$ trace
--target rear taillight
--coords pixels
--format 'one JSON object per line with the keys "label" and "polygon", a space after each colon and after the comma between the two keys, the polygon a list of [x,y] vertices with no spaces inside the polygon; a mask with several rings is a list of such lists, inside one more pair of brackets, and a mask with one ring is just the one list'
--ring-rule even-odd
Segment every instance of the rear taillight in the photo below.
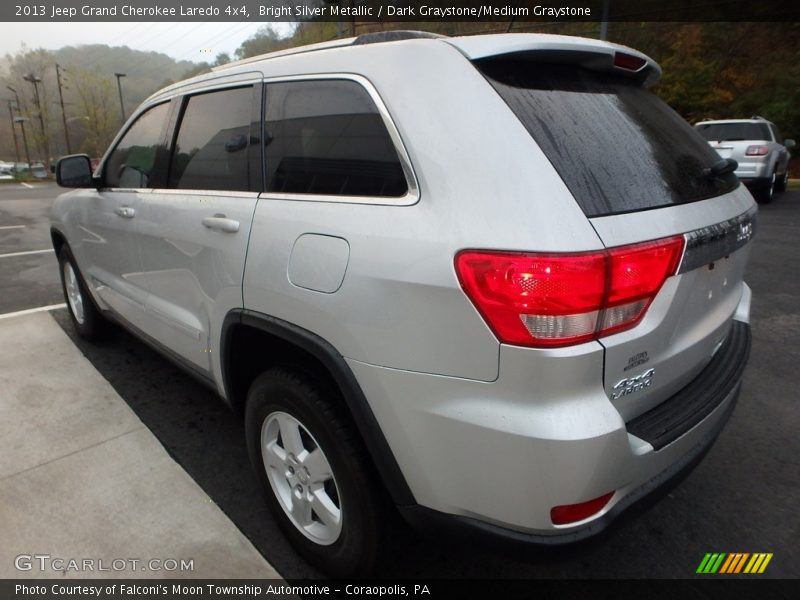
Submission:
{"label": "rear taillight", "polygon": [[752,145],[747,147],[745,154],[748,156],[763,156],[767,155],[769,151],[769,147],[765,145]]}
{"label": "rear taillight", "polygon": [[501,342],[516,345],[549,347],[576,344],[630,328],[639,322],[666,279],[675,273],[683,248],[683,236],[595,252],[574,254],[539,254],[464,250],[456,256],[455,265],[459,280],[465,292]]}

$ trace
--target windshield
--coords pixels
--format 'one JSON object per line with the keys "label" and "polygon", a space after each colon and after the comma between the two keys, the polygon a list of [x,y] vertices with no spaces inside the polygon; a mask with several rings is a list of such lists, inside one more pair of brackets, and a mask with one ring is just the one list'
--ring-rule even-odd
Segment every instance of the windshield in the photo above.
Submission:
{"label": "windshield", "polygon": [[731,173],[716,177],[709,175],[708,168],[721,160],[719,155],[675,112],[652,93],[629,79],[562,64],[548,64],[504,58],[477,61],[475,65],[482,72],[526,128],[555,168],[587,216],[594,217],[692,202],[720,195],[736,188],[739,180]]}

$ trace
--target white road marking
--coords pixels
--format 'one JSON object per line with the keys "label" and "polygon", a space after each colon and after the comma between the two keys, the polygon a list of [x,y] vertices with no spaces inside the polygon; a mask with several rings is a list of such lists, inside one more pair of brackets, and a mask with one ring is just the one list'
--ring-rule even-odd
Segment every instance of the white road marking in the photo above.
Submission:
{"label": "white road marking", "polygon": [[21,182],[21,185],[29,189],[34,189],[34,186],[26,183],[25,182]]}
{"label": "white road marking", "polygon": [[24,251],[4,254],[0,254],[0,258],[4,258],[36,254],[51,253],[55,251],[52,249],[47,249],[43,250]]}
{"label": "white road marking", "polygon": [[13,226],[0,226],[0,230],[4,230],[19,229],[25,228],[27,226],[21,225],[17,225]]}
{"label": "white road marking", "polygon": [[10,318],[41,312],[62,309],[67,308],[65,303],[60,304],[45,306],[29,309],[8,313],[0,314],[0,320]]}

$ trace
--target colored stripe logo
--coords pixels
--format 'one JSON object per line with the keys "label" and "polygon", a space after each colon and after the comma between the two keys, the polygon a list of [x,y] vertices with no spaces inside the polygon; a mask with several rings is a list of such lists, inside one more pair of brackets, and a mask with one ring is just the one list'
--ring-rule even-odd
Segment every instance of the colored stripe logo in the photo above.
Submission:
{"label": "colored stripe logo", "polygon": [[767,566],[773,557],[773,553],[706,553],[696,571],[699,574],[760,574],[765,572]]}

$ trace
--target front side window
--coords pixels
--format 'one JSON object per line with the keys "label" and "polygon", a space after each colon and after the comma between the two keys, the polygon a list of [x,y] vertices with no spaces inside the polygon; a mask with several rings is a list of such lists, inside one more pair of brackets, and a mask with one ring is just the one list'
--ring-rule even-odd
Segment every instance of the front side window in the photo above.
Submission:
{"label": "front side window", "polygon": [[181,189],[245,191],[251,189],[251,180],[260,182],[260,172],[251,174],[248,152],[251,140],[251,123],[253,88],[249,86],[240,88],[228,89],[195,95],[188,98],[177,137],[170,168],[169,187]]}
{"label": "front side window", "polygon": [[107,161],[104,170],[104,182],[107,187],[136,189],[158,187],[163,174],[166,151],[163,136],[164,125],[168,114],[169,103],[163,103],[149,109],[140,116],[128,130],[112,152]]}
{"label": "front side window", "polygon": [[265,156],[268,192],[277,193],[346,196],[399,197],[408,193],[407,181],[397,152],[380,114],[368,92],[357,82],[346,80],[313,80],[267,84],[267,106],[265,122]]}

